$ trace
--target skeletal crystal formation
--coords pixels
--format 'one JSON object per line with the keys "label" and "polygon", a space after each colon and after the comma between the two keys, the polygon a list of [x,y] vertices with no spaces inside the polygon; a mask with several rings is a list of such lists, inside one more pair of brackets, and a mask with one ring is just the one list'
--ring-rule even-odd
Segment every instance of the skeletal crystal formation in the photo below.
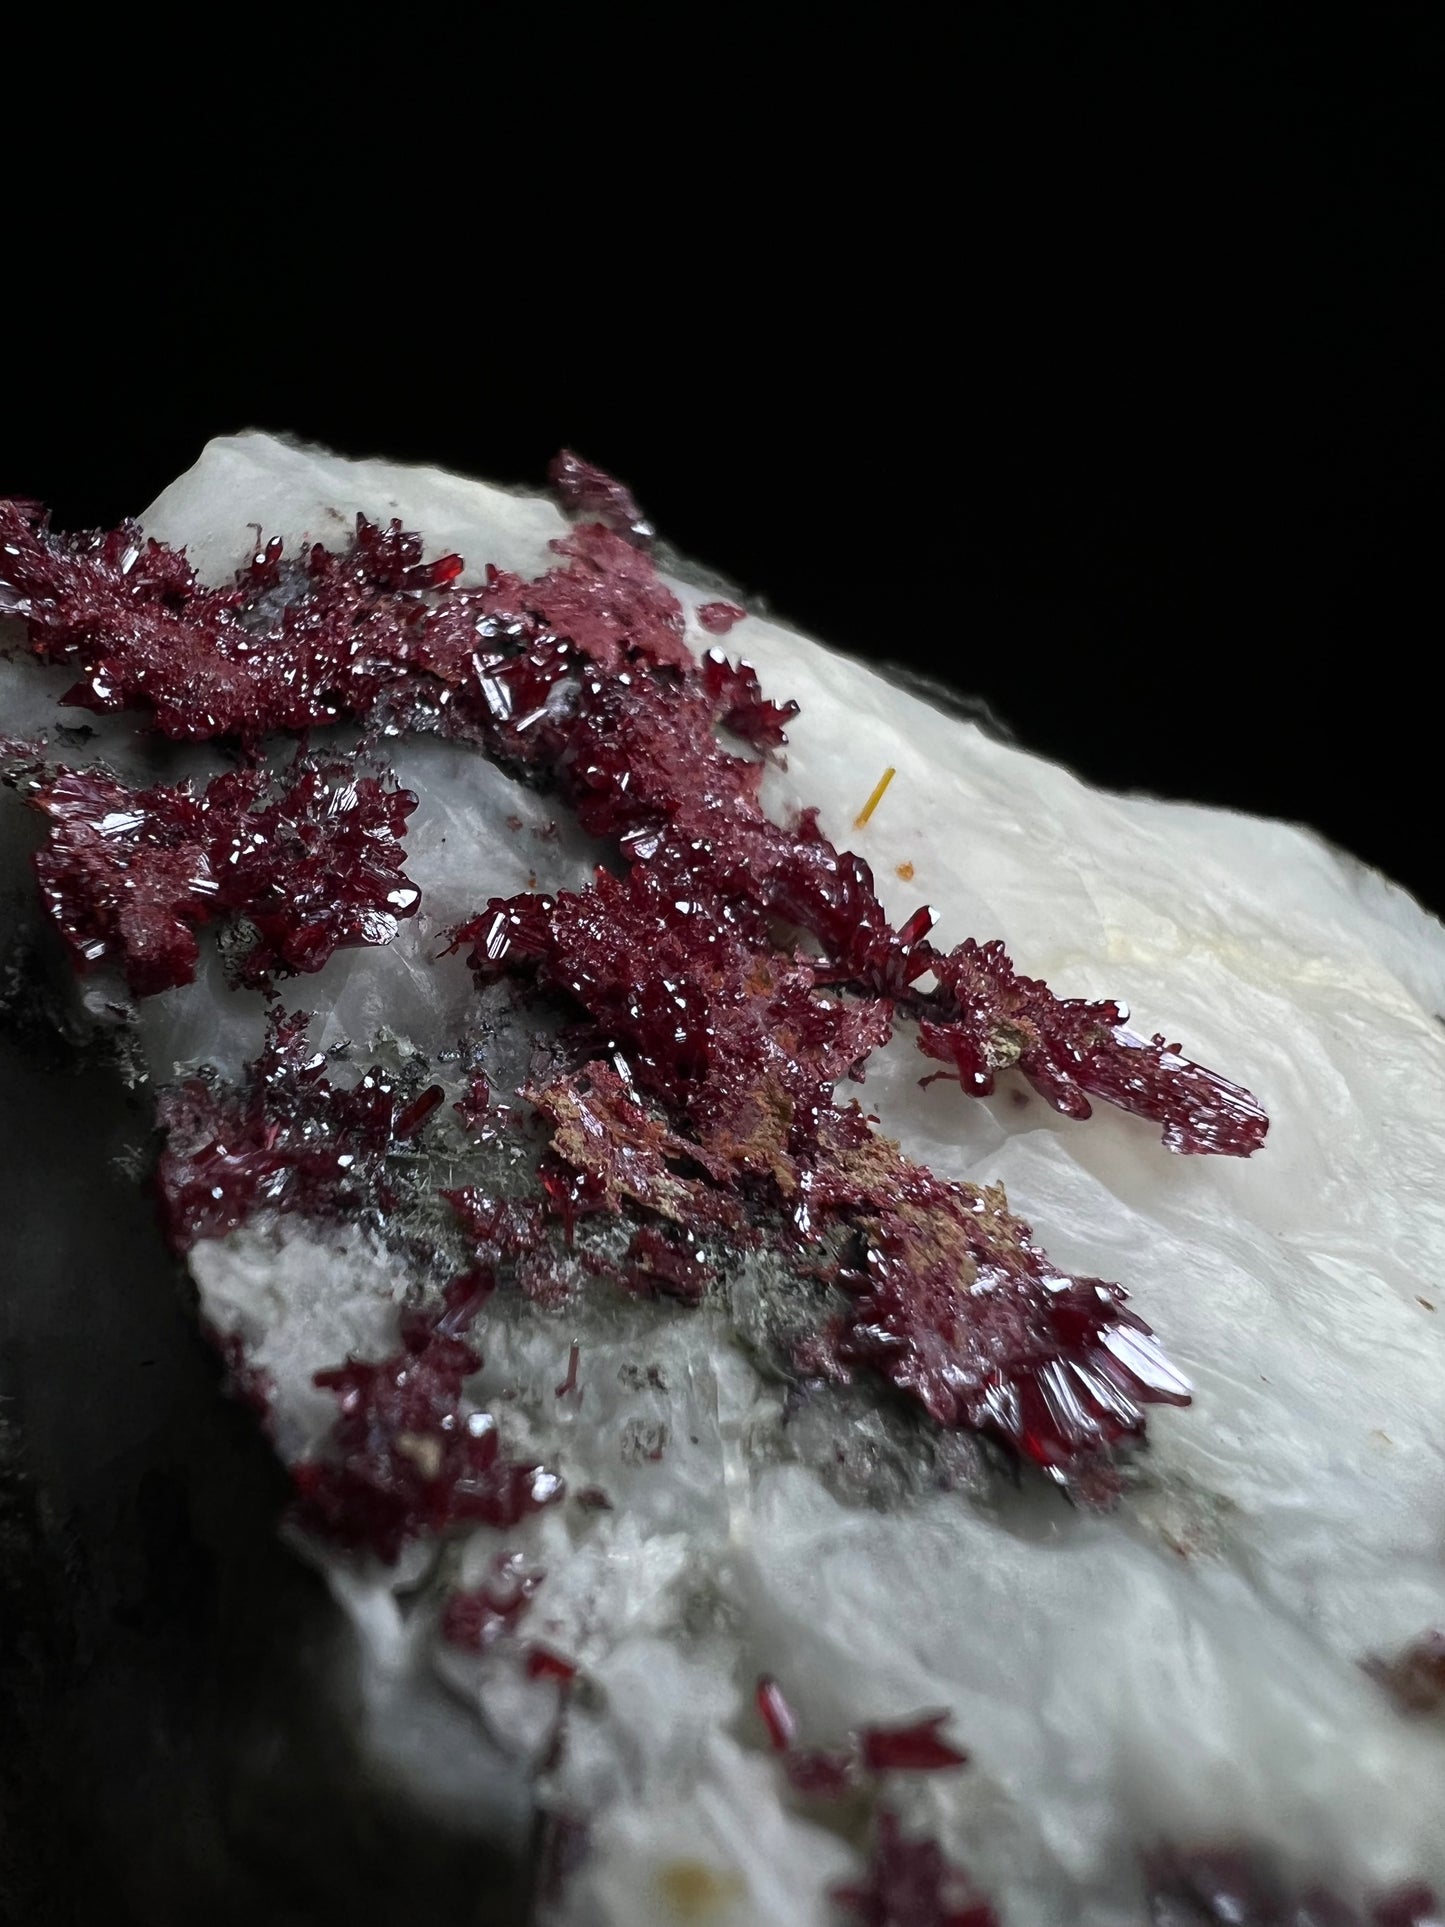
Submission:
{"label": "skeletal crystal formation", "polygon": [[1131,1923],[1416,1923],[1438,1919],[1445,1762],[1438,1652],[1445,1620],[1441,1203],[1433,1147],[1445,1110],[1445,934],[1400,892],[1290,828],[1096,792],[659,565],[652,528],[626,488],[569,453],[552,466],[553,500],[245,437],[213,444],[136,526],[62,538],[32,504],[0,504],[6,780],[36,815],[38,887],[97,1024],[114,1025],[157,1094],[159,1211],[214,1337],[294,1484],[288,1533],[323,1570],[358,1631],[374,1752],[414,1797],[504,1834],[493,1778],[416,1745],[410,1700],[441,1680],[543,1817],[533,1912],[555,1926],[1131,1927]]}

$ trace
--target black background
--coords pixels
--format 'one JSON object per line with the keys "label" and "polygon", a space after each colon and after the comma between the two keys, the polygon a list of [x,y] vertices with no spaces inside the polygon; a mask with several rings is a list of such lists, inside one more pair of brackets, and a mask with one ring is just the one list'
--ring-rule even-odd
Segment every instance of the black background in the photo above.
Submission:
{"label": "black background", "polygon": [[221,53],[120,29],[77,95],[61,49],[42,54],[35,133],[12,150],[1,489],[44,497],[69,526],[139,510],[213,433],[263,425],[333,445],[534,483],[564,442],[629,479],[665,535],[805,628],[855,653],[910,662],[989,702],[1021,739],[1106,783],[1305,819],[1445,909],[1437,830],[1441,354],[1428,292],[1441,248],[1440,40],[1431,9],[1020,6],[965,8],[949,22],[906,9],[796,10],[747,15],[483,11],[467,38],[440,15],[317,24],[257,14]]}

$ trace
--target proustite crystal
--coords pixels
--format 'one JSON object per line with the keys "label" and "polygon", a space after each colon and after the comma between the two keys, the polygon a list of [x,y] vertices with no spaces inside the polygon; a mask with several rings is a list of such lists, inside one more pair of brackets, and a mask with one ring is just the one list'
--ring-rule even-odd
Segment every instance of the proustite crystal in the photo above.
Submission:
{"label": "proustite crystal", "polygon": [[415,913],[420,895],[402,873],[404,827],[417,799],[347,765],[304,762],[282,779],[248,768],[214,778],[199,795],[187,784],[136,790],[100,772],[67,769],[29,784],[30,799],[49,821],[48,842],[33,860],[45,901],[80,971],[107,962],[119,968],[134,994],[147,995],[192,981],[198,952],[195,929],[215,919],[243,919],[257,940],[236,966],[241,981],[256,986],[273,975],[319,971],[338,947],[389,942],[400,918]]}
{"label": "proustite crystal", "polygon": [[473,1521],[505,1529],[561,1495],[561,1481],[543,1468],[510,1462],[503,1454],[495,1418],[467,1406],[462,1386],[480,1368],[481,1356],[461,1339],[435,1334],[376,1364],[353,1360],[317,1375],[317,1383],[334,1392],[339,1404],[332,1457],[298,1462],[293,1471],[298,1496],[297,1516],[302,1526],[344,1546],[370,1548],[384,1561],[394,1564],[406,1540],[423,1533],[441,1534],[459,1523]]}

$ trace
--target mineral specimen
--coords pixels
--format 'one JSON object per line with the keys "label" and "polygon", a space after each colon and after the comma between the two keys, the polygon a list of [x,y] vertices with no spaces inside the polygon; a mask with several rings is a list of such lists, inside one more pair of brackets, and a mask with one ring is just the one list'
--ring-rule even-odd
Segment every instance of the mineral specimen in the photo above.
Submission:
{"label": "mineral specimen", "polygon": [[[1445,1251],[1427,1150],[1445,1110],[1445,935],[1399,893],[1290,829],[1095,792],[653,564],[650,527],[627,489],[570,453],[552,471],[571,526],[545,501],[246,437],[220,443],[137,524],[103,537],[60,538],[31,504],[0,507],[10,782],[44,817],[39,877],[97,1022],[124,1020],[160,1093],[159,1199],[211,1329],[295,1483],[291,1528],[355,1624],[371,1746],[424,1805],[437,1782],[403,1743],[406,1698],[444,1681],[548,1817],[537,1916],[556,1923],[1120,1927],[1137,1920],[1428,1918],[1445,1763],[1440,1725],[1404,1710],[1387,1653],[1420,1652],[1445,1614],[1438,1459],[1445,1362],[1426,1290]],[[94,712],[89,768],[39,742],[54,697]],[[1120,990],[1230,1073],[1207,1071],[1127,1015]],[[282,1014],[273,980],[302,973],[310,1013]],[[495,1838],[496,1787],[476,1784],[472,1821]],[[897,893],[922,878],[936,908]]]}

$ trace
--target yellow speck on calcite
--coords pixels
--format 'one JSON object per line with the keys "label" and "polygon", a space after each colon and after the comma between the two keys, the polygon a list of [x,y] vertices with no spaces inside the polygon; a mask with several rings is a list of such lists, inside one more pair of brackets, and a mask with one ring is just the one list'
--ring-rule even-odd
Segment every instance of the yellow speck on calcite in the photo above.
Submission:
{"label": "yellow speck on calcite", "polygon": [[732,1871],[722,1872],[699,1860],[675,1859],[664,1864],[657,1876],[657,1887],[669,1919],[681,1923],[718,1923],[734,1902],[745,1894],[745,1883]]}

